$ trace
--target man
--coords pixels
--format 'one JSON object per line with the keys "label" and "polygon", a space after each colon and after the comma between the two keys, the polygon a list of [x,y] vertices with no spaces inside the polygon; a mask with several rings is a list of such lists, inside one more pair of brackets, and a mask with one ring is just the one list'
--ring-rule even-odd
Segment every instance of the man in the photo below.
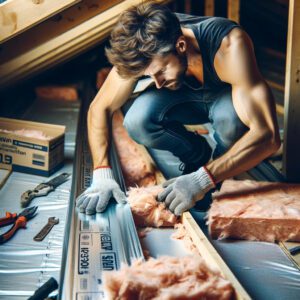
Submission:
{"label": "man", "polygon": [[[110,46],[106,51],[109,60],[114,66],[107,79],[90,106],[88,114],[88,132],[94,167],[92,186],[85,191],[76,201],[80,211],[89,214],[103,212],[112,197],[120,203],[126,203],[126,198],[113,177],[108,158],[110,121],[114,111],[122,106],[130,97],[138,79],[143,76],[150,76],[157,87],[147,89],[135,100],[125,116],[124,124],[130,136],[136,141],[148,147],[170,151],[183,162],[183,175],[165,182],[164,190],[158,197],[158,201],[164,201],[167,207],[177,215],[191,208],[220,182],[253,167],[277,150],[280,144],[273,96],[257,67],[252,43],[248,35],[235,23],[224,18],[208,17],[177,16],[168,9],[157,4],[149,2],[132,8],[122,14],[111,35]],[[215,131],[214,135],[217,145],[211,161],[211,149],[204,138],[186,130],[183,124],[195,124],[204,123],[211,122]]]}

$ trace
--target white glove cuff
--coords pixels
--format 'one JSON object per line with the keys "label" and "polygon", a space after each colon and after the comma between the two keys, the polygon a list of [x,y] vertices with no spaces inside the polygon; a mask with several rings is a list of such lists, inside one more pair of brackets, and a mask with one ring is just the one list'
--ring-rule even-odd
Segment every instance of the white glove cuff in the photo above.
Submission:
{"label": "white glove cuff", "polygon": [[216,186],[211,175],[206,169],[205,167],[201,167],[198,171],[194,172],[196,176],[196,179],[199,184],[205,193]]}
{"label": "white glove cuff", "polygon": [[93,171],[93,184],[97,182],[101,181],[101,179],[114,179],[113,173],[111,168],[99,168]]}

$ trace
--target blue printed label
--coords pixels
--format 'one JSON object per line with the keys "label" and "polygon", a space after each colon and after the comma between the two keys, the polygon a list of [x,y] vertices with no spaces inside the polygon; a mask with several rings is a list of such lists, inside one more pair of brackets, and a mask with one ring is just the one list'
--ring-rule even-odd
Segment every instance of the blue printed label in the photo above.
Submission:
{"label": "blue printed label", "polygon": [[13,144],[17,146],[26,148],[38,150],[46,152],[48,151],[48,147],[41,145],[29,143],[21,141],[15,140],[13,140]]}

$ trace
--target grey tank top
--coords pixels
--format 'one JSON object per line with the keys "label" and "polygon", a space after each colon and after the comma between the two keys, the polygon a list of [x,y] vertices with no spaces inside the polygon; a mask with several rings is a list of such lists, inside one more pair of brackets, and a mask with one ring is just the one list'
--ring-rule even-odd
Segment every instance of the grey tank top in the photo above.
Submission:
{"label": "grey tank top", "polygon": [[228,35],[231,30],[236,27],[241,27],[236,23],[228,19],[220,17],[212,17],[194,16],[183,14],[176,13],[182,27],[186,27],[192,29],[199,45],[201,52],[203,64],[203,88],[216,89],[221,89],[224,87],[228,86],[228,84],[220,80],[215,70],[213,62],[216,53],[219,48],[223,38]]}

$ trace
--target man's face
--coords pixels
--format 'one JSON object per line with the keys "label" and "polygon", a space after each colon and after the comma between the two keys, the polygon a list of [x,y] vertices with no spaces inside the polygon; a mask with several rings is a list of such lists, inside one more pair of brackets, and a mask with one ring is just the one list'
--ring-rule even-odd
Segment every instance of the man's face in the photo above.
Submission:
{"label": "man's face", "polygon": [[186,54],[169,54],[165,56],[156,56],[152,61],[145,71],[143,75],[152,77],[158,89],[164,87],[173,90],[179,89],[183,82],[184,78],[187,68],[187,63]]}

